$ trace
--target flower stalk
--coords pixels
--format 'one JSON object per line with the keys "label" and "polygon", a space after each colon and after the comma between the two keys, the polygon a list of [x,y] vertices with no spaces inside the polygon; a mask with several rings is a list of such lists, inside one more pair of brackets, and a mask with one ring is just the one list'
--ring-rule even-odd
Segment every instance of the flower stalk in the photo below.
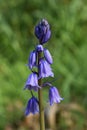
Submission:
{"label": "flower stalk", "polygon": [[[38,93],[39,105],[39,109],[40,119],[39,117],[40,125],[40,130],[45,130],[44,116],[44,112],[43,99],[42,89],[40,88],[38,89]],[[39,65],[39,63],[42,56],[42,53],[41,55],[42,52],[38,52],[38,67]],[[38,84],[41,88],[42,86],[42,78],[38,79]],[[39,68],[38,69],[38,73],[39,75]],[[38,77],[39,77],[40,76],[38,76]]]}

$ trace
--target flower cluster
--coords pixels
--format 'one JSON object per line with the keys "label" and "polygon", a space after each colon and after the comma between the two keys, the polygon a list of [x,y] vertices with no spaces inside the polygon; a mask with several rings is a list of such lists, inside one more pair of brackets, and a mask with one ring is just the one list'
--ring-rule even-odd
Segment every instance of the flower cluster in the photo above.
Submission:
{"label": "flower cluster", "polygon": [[[40,86],[39,87],[38,80],[41,79],[51,76],[49,77],[54,77],[54,73],[52,71],[51,65],[53,62],[52,56],[51,55],[48,49],[44,48],[43,45],[44,44],[50,39],[51,33],[50,26],[46,20],[44,19],[42,19],[40,23],[35,27],[35,34],[38,39],[39,39],[39,43],[35,48],[30,54],[28,61],[28,64],[27,64],[32,73],[29,76],[26,82],[24,90],[25,89],[27,89],[31,91],[33,90],[37,92],[39,88],[40,89],[45,88]],[[58,103],[62,100],[64,99],[62,98],[61,98],[57,89],[57,88],[48,83],[46,83],[42,86],[48,86],[50,87],[49,92],[49,101],[50,105],[53,105],[53,103]],[[26,109],[25,114],[26,115],[31,114],[29,113],[35,114],[39,112],[39,102],[37,98],[32,94],[32,98],[29,99]],[[41,54],[41,57],[39,58],[38,54]],[[36,68],[36,71],[34,71],[34,68]]]}

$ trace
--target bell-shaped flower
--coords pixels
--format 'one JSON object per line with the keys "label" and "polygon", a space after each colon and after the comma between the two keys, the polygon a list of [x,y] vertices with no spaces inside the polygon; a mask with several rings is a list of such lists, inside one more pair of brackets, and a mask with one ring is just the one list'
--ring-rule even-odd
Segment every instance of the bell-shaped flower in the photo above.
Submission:
{"label": "bell-shaped flower", "polygon": [[49,40],[51,36],[51,32],[50,27],[47,20],[43,19],[42,19],[40,23],[35,27],[35,34],[38,39],[39,39],[40,43],[40,44],[44,44],[45,43]]}
{"label": "bell-shaped flower", "polygon": [[39,73],[39,78],[43,78],[51,76],[52,77],[54,77],[54,75],[50,66],[50,64],[48,64],[48,62],[42,58],[39,63],[39,67],[38,65],[39,69],[38,67]]}
{"label": "bell-shaped flower", "polygon": [[37,55],[35,50],[31,52],[29,57],[28,64],[29,68],[31,69],[35,66],[36,66],[37,59]]}
{"label": "bell-shaped flower", "polygon": [[29,99],[25,112],[25,114],[26,116],[30,114],[30,113],[35,114],[39,112],[39,107],[37,98],[33,96],[31,99]]}
{"label": "bell-shaped flower", "polygon": [[50,105],[53,105],[53,103],[60,103],[61,100],[63,100],[63,98],[61,98],[57,89],[57,88],[52,86],[51,88],[50,86],[49,93],[49,99]]}
{"label": "bell-shaped flower", "polygon": [[37,73],[33,72],[34,73],[30,74],[26,82],[24,90],[25,89],[27,89],[37,91],[38,89],[39,88],[40,88],[38,84],[38,77]]}
{"label": "bell-shaped flower", "polygon": [[44,49],[44,56],[46,60],[49,64],[52,64],[53,62],[52,56],[51,55],[49,51],[50,50]]}

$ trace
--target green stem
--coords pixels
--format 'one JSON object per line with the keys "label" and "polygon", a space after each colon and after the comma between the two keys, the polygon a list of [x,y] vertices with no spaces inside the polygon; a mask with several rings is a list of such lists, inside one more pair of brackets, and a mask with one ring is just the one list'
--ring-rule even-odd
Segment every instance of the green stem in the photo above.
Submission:
{"label": "green stem", "polygon": [[[44,116],[44,112],[43,101],[42,89],[41,88],[38,90],[38,94],[39,104],[40,118],[40,130],[45,130]],[[38,54],[38,65],[42,54],[40,51]],[[41,77],[38,81],[39,86],[41,87],[42,85],[42,81]],[[38,68],[38,72],[39,74],[39,70]]]}

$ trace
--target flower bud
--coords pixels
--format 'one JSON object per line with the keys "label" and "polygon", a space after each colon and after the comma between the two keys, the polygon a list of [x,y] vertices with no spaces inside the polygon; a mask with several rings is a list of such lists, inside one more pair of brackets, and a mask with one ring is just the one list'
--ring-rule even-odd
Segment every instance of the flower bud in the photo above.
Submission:
{"label": "flower bud", "polygon": [[43,46],[39,44],[39,45],[36,46],[36,51],[38,52],[42,52],[43,50]]}
{"label": "flower bud", "polygon": [[52,57],[50,53],[47,49],[44,49],[44,56],[46,60],[50,65],[51,63],[52,65],[53,61]]}
{"label": "flower bud", "polygon": [[47,21],[48,20],[42,19],[40,23],[35,27],[35,34],[36,36],[39,40],[40,44],[44,44],[45,43],[49,40],[51,36],[51,32],[50,27]]}
{"label": "flower bud", "polygon": [[31,69],[36,66],[37,57],[36,52],[35,50],[31,52],[29,58],[28,65],[30,69]]}

